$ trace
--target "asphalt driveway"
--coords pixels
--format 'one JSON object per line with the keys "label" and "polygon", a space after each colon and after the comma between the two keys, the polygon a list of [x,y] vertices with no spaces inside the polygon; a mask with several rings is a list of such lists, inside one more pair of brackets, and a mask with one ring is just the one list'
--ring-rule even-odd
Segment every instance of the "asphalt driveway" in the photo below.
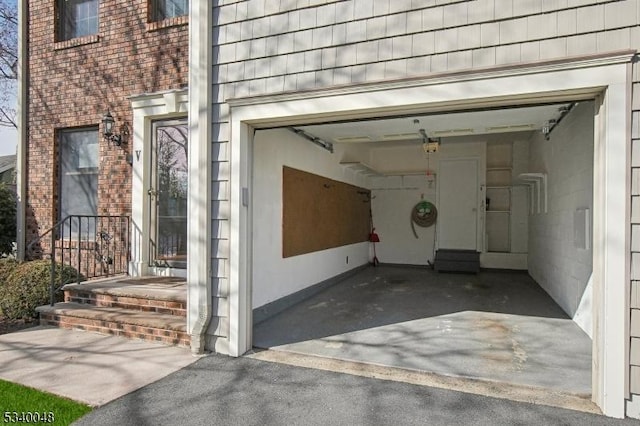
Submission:
{"label": "asphalt driveway", "polygon": [[599,415],[427,387],[273,363],[245,357],[236,359],[217,355],[202,358],[183,369],[97,409],[78,421],[76,425],[143,425],[170,424],[193,425],[362,425],[392,424],[397,425],[578,425],[639,425],[638,421],[610,419]]}

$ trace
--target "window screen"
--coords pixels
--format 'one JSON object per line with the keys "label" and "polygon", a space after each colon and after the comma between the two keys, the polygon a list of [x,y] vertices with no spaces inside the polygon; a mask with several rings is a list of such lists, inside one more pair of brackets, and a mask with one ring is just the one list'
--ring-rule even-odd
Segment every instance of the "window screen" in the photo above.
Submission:
{"label": "window screen", "polygon": [[151,21],[159,21],[170,18],[186,15],[188,14],[188,10],[189,4],[188,0],[151,0]]}
{"label": "window screen", "polygon": [[[70,215],[88,215],[93,216],[97,215],[98,162],[99,155],[98,146],[98,128],[76,130],[68,130],[60,132],[59,162],[60,166],[59,205],[59,219],[63,219]],[[78,219],[67,222],[64,228],[65,234],[80,233],[84,235],[92,235],[95,231],[95,220],[90,218]]]}
{"label": "window screen", "polygon": [[74,38],[97,34],[98,30],[98,18],[99,0],[58,0],[58,41],[68,40]]}

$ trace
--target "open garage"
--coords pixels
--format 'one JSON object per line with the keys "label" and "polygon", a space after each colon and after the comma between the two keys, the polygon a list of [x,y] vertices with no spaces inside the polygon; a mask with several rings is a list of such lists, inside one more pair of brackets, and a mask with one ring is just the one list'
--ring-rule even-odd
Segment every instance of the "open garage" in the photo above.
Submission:
{"label": "open garage", "polygon": [[[263,347],[298,345],[357,361],[389,364],[392,357],[402,361],[396,367],[420,369],[455,375],[555,389],[553,369],[576,369],[559,388],[570,393],[588,394],[604,412],[619,410],[628,378],[625,372],[629,301],[627,179],[628,149],[625,142],[626,71],[615,59],[602,62],[570,62],[455,76],[230,100],[230,195],[243,200],[230,209],[229,353],[240,355],[255,345]],[[450,346],[434,345],[433,332],[439,329],[481,344],[456,346],[465,339],[439,337]],[[411,295],[397,305],[390,301],[403,292]],[[394,336],[401,346],[385,345],[386,336]],[[370,359],[361,346],[381,350]],[[336,341],[350,334],[355,346]],[[375,256],[382,264],[376,268],[368,266]],[[458,355],[447,362],[443,351]],[[399,337],[404,326],[410,339]],[[335,355],[340,348],[349,355]],[[499,364],[504,371],[491,372]]]}
{"label": "open garage", "polygon": [[256,131],[254,142],[253,203],[253,272],[254,346],[408,369],[551,389],[581,395],[591,394],[591,298],[592,246],[594,101],[569,102],[304,125]]}

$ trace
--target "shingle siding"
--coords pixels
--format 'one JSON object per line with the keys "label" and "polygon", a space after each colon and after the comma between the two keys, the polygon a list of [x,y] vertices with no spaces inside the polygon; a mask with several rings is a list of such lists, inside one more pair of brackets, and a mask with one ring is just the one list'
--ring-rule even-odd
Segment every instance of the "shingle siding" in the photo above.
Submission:
{"label": "shingle siding", "polygon": [[[632,69],[633,82],[632,86],[631,141],[631,216],[631,286],[630,305],[631,311],[630,315],[631,321],[630,334],[630,392],[637,394],[640,393],[640,331],[638,323],[640,316],[640,83],[640,67],[636,61]],[[608,5],[610,16],[605,17],[605,21],[613,25],[629,24],[633,18],[633,4],[628,3],[635,3],[636,9],[636,25],[640,14],[640,2],[630,2],[626,1],[618,5]],[[637,26],[627,29],[630,39],[630,43],[634,46],[640,46],[640,33]],[[614,10],[617,15],[612,17]]]}
{"label": "shingle siding", "polygon": [[[386,0],[306,1],[279,1],[248,0],[222,3],[215,10],[215,27],[219,35],[216,60],[227,72],[218,74],[218,81],[224,88],[224,96],[217,99],[223,105],[226,98],[310,89],[464,70],[607,52],[640,47],[640,2],[633,0],[614,1],[554,0],[394,1]],[[633,125],[632,216],[635,224],[640,225],[640,84],[633,86]],[[632,290],[636,296],[640,273],[639,232],[634,228],[632,242]],[[217,201],[214,195],[214,210],[222,221],[228,219],[226,201]],[[633,362],[638,362],[639,326],[633,328]],[[634,369],[631,373],[631,389],[640,389],[640,374]],[[214,140],[214,144],[229,140],[222,130]],[[224,170],[223,181],[228,179],[228,170],[215,163],[213,171]],[[640,69],[634,64],[634,82],[640,83]],[[632,315],[635,319],[639,305],[634,302]],[[221,257],[228,258],[223,249],[217,249]],[[224,114],[216,126],[225,125]]]}
{"label": "shingle siding", "polygon": [[[382,74],[379,67],[370,67],[368,81],[380,76],[403,76],[414,75],[412,67],[406,67],[399,60],[431,55],[452,54],[445,59],[436,57],[434,62],[436,71],[449,71],[582,54],[602,52],[632,47],[634,40],[631,29],[638,24],[638,3],[634,1],[610,2],[581,2],[581,8],[563,1],[551,2],[534,1],[502,2],[476,0],[471,2],[455,2],[445,5],[432,2],[404,2],[404,10],[397,4],[390,8],[388,2],[355,1],[327,2],[317,6],[298,7],[293,4],[281,4],[277,12],[273,6],[269,15],[261,15],[253,10],[255,1],[233,3],[219,7],[219,63],[229,64],[234,73],[230,80],[241,81],[302,73],[296,81],[295,89],[332,85],[334,80],[327,77],[331,69],[390,62]],[[250,85],[252,94],[257,91],[271,93],[279,91],[284,79],[271,80],[279,84],[261,89],[263,83]],[[284,68],[279,60],[257,60],[277,57],[288,54],[288,66]],[[345,83],[345,75],[355,75],[343,69],[339,80]],[[253,11],[250,15],[236,12],[245,9]],[[309,72],[319,73],[316,79]],[[263,67],[275,62],[277,66]]]}

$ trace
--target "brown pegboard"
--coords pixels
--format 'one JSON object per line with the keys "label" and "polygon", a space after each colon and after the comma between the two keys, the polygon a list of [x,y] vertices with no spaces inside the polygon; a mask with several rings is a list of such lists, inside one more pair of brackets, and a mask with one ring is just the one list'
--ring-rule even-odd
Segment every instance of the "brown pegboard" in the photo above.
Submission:
{"label": "brown pegboard", "polygon": [[283,200],[282,208],[283,258],[361,242],[368,241],[370,230],[370,190],[285,166],[283,166]]}

